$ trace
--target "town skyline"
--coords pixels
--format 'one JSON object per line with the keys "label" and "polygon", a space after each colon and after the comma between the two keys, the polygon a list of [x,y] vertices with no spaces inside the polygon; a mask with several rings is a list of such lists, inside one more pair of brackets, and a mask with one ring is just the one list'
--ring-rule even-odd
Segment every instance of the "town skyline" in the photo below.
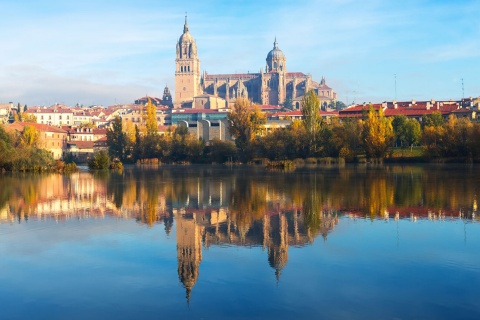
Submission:
{"label": "town skyline", "polygon": [[348,103],[379,102],[387,100],[406,100],[455,99],[478,95],[480,86],[473,76],[480,71],[477,61],[480,51],[478,23],[475,18],[480,10],[480,5],[473,1],[463,1],[452,3],[448,1],[410,1],[401,4],[372,1],[365,3],[343,0],[330,2],[317,1],[295,4],[284,1],[246,2],[230,4],[208,1],[197,4],[188,0],[176,5],[165,2],[138,1],[104,2],[100,4],[90,1],[80,3],[47,1],[14,3],[0,0],[0,8],[9,18],[1,22],[7,50],[3,50],[0,66],[0,102],[18,102],[29,105],[75,104],[108,106],[118,103],[131,103],[136,99],[145,95],[161,97],[166,84],[174,93],[175,57],[175,44],[182,32],[186,9],[190,30],[197,42],[202,72],[217,73],[257,72],[265,66],[265,58],[276,36],[279,48],[286,54],[289,69],[311,74],[313,79],[325,78],[338,94],[338,100]]}

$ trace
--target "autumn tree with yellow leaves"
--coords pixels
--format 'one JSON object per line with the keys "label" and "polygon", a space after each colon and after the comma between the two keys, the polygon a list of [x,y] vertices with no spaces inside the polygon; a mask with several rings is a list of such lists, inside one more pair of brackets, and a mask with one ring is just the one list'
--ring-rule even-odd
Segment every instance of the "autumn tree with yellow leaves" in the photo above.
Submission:
{"label": "autumn tree with yellow leaves", "polygon": [[261,131],[262,127],[266,122],[266,117],[257,106],[252,105],[250,100],[243,98],[237,98],[235,102],[233,110],[228,114],[229,126],[229,132],[235,139],[235,143],[242,153],[245,152],[256,135]]}
{"label": "autumn tree with yellow leaves", "polygon": [[156,113],[156,106],[152,103],[150,97],[146,105],[146,134],[149,135],[156,135],[158,132],[158,125]]}
{"label": "autumn tree with yellow leaves", "polygon": [[380,159],[385,157],[387,150],[392,144],[394,138],[394,134],[391,120],[385,117],[382,108],[379,108],[378,113],[371,104],[370,105],[367,118],[363,124],[363,136],[362,134],[364,148],[367,158],[371,159],[373,158]]}

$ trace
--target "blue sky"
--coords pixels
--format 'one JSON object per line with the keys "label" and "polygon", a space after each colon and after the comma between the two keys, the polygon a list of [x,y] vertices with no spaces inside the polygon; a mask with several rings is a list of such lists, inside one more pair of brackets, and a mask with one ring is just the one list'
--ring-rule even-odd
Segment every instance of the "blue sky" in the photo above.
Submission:
{"label": "blue sky", "polygon": [[424,1],[420,0],[382,1],[319,0],[315,1],[249,1],[195,1],[127,0],[105,1],[31,0],[13,1],[0,0],[0,38],[2,42],[0,53],[0,101],[34,105],[50,105],[54,103],[111,105],[115,103],[130,103],[144,95],[161,96],[166,83],[174,91],[175,44],[183,29],[184,17],[187,10],[190,31],[196,40],[202,69],[210,73],[257,72],[265,67],[266,54],[272,49],[275,36],[287,59],[287,69],[311,74],[313,79],[318,81],[325,75],[328,84],[337,92],[339,100],[349,103],[378,102],[395,99],[395,74],[397,100],[458,99],[462,97],[462,78],[465,97],[480,95],[480,1]]}

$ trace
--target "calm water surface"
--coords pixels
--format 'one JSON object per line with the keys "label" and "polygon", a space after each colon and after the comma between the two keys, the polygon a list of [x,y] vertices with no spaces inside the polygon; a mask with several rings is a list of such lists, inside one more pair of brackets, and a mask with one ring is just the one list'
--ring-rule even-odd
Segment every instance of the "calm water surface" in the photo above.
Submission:
{"label": "calm water surface", "polygon": [[480,170],[473,166],[428,166],[300,168],[289,173],[246,167],[190,167],[130,168],[119,174],[81,172],[70,176],[54,175],[0,175],[0,319],[153,319],[172,318],[209,319],[235,318],[240,319],[480,319],[480,225],[477,213],[477,200],[480,190]]}

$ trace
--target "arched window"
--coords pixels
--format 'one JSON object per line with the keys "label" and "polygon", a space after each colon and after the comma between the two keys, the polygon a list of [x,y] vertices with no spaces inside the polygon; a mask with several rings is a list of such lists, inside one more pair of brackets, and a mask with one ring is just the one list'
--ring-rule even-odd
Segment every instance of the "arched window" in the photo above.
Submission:
{"label": "arched window", "polygon": [[181,72],[183,72],[183,66],[181,66],[180,71]]}
{"label": "arched window", "polygon": [[300,109],[300,105],[299,102],[296,102],[296,109]]}
{"label": "arched window", "polygon": [[274,68],[277,68],[277,62],[274,62]]}
{"label": "arched window", "polygon": [[188,72],[190,72],[190,66],[188,66]]}

